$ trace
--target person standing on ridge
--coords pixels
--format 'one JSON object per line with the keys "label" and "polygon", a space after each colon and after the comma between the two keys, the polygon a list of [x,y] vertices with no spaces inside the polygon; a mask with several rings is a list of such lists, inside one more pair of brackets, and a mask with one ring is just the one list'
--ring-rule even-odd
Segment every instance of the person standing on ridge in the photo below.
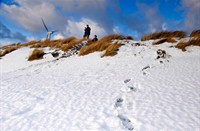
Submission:
{"label": "person standing on ridge", "polygon": [[89,39],[91,28],[89,26],[88,24],[84,30],[85,31],[84,36],[85,37],[88,39]]}

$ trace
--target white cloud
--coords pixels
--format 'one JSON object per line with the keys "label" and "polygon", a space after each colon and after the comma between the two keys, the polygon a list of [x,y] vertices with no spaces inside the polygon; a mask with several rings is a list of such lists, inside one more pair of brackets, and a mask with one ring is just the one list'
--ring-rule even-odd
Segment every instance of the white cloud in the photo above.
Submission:
{"label": "white cloud", "polygon": [[54,0],[54,4],[59,8],[61,12],[64,12],[64,15],[73,22],[75,18],[75,21],[81,21],[81,18],[87,18],[98,23],[98,25],[106,30],[107,32],[112,33],[112,29],[114,25],[114,21],[113,20],[111,16],[110,18],[110,13],[107,12],[107,8],[110,8],[112,11],[112,5],[116,5],[118,3],[113,1],[113,2],[106,0]]}
{"label": "white cloud", "polygon": [[66,32],[65,32],[67,36],[75,36],[79,38],[82,38],[84,33],[84,29],[87,24],[89,25],[91,29],[91,33],[90,38],[91,38],[95,35],[96,35],[100,38],[106,35],[107,35],[106,29],[105,31],[101,26],[100,28],[99,24],[91,20],[86,18],[82,18],[80,21],[76,21],[68,20],[68,25],[66,27]]}
{"label": "white cloud", "polygon": [[53,39],[55,40],[62,39],[65,37],[61,34],[59,33],[55,35],[54,35]]}
{"label": "white cloud", "polygon": [[114,34],[120,34],[120,31],[118,26],[115,26],[113,29]]}
{"label": "white cloud", "polygon": [[167,23],[163,23],[162,26],[162,30],[165,30],[163,31],[167,30]]}
{"label": "white cloud", "polygon": [[19,41],[17,40],[22,41],[24,41],[28,38],[23,34],[22,34],[19,32],[12,32],[12,30],[11,30],[6,26],[0,22],[0,39],[11,39],[15,40]]}
{"label": "white cloud", "polygon": [[0,40],[0,47],[7,45],[9,45],[13,43],[11,42],[1,42]]}
{"label": "white cloud", "polygon": [[28,37],[27,40],[28,41],[32,41],[36,39],[32,37]]}
{"label": "white cloud", "polygon": [[81,11],[80,13],[84,11],[85,10],[91,9],[90,10],[90,11],[92,10],[93,11],[100,10],[104,9],[106,4],[106,0],[66,0],[68,1],[64,0],[54,0],[54,4],[55,4],[61,7],[65,10],[68,11],[72,11],[76,10],[77,11]]}
{"label": "white cloud", "polygon": [[37,32],[43,30],[43,26],[41,21],[41,17],[43,17],[44,18],[46,23],[49,23],[46,25],[55,25],[55,23],[59,24],[63,21],[60,20],[64,19],[56,12],[56,10],[55,6],[51,3],[46,2],[42,2],[39,0],[16,0],[17,3],[18,1],[19,6],[15,5],[9,5],[3,4],[1,9],[4,13],[5,17],[11,19],[16,22],[21,26],[26,29],[33,32]]}
{"label": "white cloud", "polygon": [[162,29],[162,25],[163,21],[162,20],[162,16],[161,16],[157,6],[153,6],[153,7],[148,5],[144,3],[137,3],[137,5],[141,12],[144,14],[147,21],[146,22],[148,25],[148,29],[147,29],[148,31],[146,32],[150,32],[161,31]]}
{"label": "white cloud", "polygon": [[200,29],[200,14],[199,16],[200,10],[200,1],[198,0],[182,0],[182,5],[185,10],[185,28],[187,31],[191,31],[196,29]]}
{"label": "white cloud", "polygon": [[[82,37],[83,33],[83,30],[86,24],[86,23],[90,25],[92,29],[92,32],[91,37],[93,37],[92,35],[96,34],[100,37],[106,34],[106,32],[104,29],[112,28],[104,17],[106,16],[105,14],[106,0],[66,0],[47,0],[43,1],[39,0],[14,0],[20,5],[9,5],[3,4],[1,5],[0,12],[4,12],[1,15],[10,19],[15,23],[20,26],[29,31],[35,33],[46,33],[46,32],[41,20],[41,16],[43,18],[49,30],[58,30],[59,33],[63,35],[71,35],[79,37]],[[84,17],[84,16],[91,19],[84,19],[74,20],[74,15],[67,15],[68,13],[79,14],[78,18]],[[67,30],[62,27],[66,27],[67,25]],[[104,20],[105,21],[102,21],[102,17]],[[95,20],[96,22],[92,22]],[[99,24],[97,24],[98,20]]]}
{"label": "white cloud", "polygon": [[154,25],[153,24],[149,24],[148,27],[148,32],[152,32],[150,33],[156,32],[156,29]]}

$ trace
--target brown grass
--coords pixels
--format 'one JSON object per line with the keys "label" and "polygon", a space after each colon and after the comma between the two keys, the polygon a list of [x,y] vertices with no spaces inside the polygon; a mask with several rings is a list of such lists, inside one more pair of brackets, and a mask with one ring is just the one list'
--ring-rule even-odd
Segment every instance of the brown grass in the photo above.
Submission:
{"label": "brown grass", "polygon": [[77,40],[77,38],[75,37],[71,37],[67,38],[63,40],[62,39],[62,44],[65,44],[73,42]]}
{"label": "brown grass", "polygon": [[79,40],[75,37],[70,37],[68,38],[67,38],[63,40],[61,40],[61,39],[56,41],[55,44],[56,48],[58,48],[64,51],[66,51],[73,47],[74,46],[79,44],[84,40],[86,39],[83,39]]}
{"label": "brown grass", "polygon": [[192,33],[190,35],[190,37],[196,37],[200,38],[200,30],[196,30],[192,31]]}
{"label": "brown grass", "polygon": [[197,39],[191,39],[187,42],[180,42],[174,47],[181,49],[182,51],[186,51],[186,47],[189,46],[193,45],[194,46],[200,46],[200,38],[195,38]]}
{"label": "brown grass", "polygon": [[37,43],[34,39],[33,41],[31,41],[27,43],[20,45],[23,47],[35,45]]}
{"label": "brown grass", "polygon": [[41,59],[43,58],[44,52],[43,50],[34,49],[31,55],[29,56],[28,61],[31,61]]}
{"label": "brown grass", "polygon": [[82,48],[81,49],[79,53],[79,56],[86,55],[90,53],[92,53],[96,51],[102,51],[107,49],[110,45],[112,41],[112,40],[117,39],[121,39],[121,35],[115,34],[107,36],[106,36],[99,40],[99,41],[89,44],[89,45]]}
{"label": "brown grass", "polygon": [[64,45],[68,44],[77,40],[77,38],[75,37],[68,37],[70,38],[62,39],[55,41],[55,44],[56,48],[60,48]]}
{"label": "brown grass", "polygon": [[32,44],[31,48],[38,48],[43,47],[41,48],[46,47],[54,47],[55,46],[53,42],[54,41],[51,41],[47,39],[46,40],[33,44]]}
{"label": "brown grass", "polygon": [[165,42],[174,43],[177,41],[175,40],[174,39],[170,37],[171,38],[161,38],[160,40],[156,41],[153,42],[152,45],[157,45],[161,44]]}
{"label": "brown grass", "polygon": [[122,44],[114,43],[116,44],[111,44],[107,47],[105,53],[101,56],[103,57],[108,56],[112,56],[116,55],[118,50],[121,45]]}
{"label": "brown grass", "polygon": [[172,32],[168,31],[165,31],[161,32],[157,32],[142,36],[141,41],[143,41],[155,39],[168,38],[172,37],[181,38],[185,38],[186,37],[186,33],[182,31],[176,31]]}
{"label": "brown grass", "polygon": [[0,57],[4,56],[9,53],[10,53],[15,50],[19,48],[19,46],[9,46],[11,47],[8,46],[3,49],[5,50],[0,51]]}
{"label": "brown grass", "polygon": [[61,48],[62,44],[62,41],[64,40],[60,39],[54,42],[56,48]]}
{"label": "brown grass", "polygon": [[67,51],[73,47],[80,44],[81,42],[82,44],[82,40],[83,41],[86,39],[76,40],[78,39],[71,41],[70,42],[63,45],[61,45],[60,49],[63,51]]}

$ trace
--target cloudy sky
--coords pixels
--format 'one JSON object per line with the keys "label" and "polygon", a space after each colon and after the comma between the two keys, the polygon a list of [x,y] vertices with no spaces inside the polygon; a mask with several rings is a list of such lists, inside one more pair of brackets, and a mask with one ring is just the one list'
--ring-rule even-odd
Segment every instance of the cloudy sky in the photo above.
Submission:
{"label": "cloudy sky", "polygon": [[140,39],[141,35],[157,31],[170,30],[182,30],[189,33],[193,30],[200,29],[200,0],[0,0],[0,44],[23,42],[35,39],[40,40],[46,38],[46,31],[42,23],[41,18],[43,18],[49,30],[58,30],[58,32],[53,35],[53,39],[65,38],[70,36],[74,36],[82,39],[84,27],[89,24],[91,28],[91,37],[96,34],[100,38],[108,34],[119,33],[125,35],[131,35],[136,39]]}

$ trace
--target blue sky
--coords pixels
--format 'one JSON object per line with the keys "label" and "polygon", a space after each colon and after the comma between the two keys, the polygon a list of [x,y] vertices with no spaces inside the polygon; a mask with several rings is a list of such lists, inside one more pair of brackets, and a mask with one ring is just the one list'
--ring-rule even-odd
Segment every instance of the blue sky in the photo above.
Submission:
{"label": "blue sky", "polygon": [[82,38],[85,25],[89,24],[92,29],[91,33],[91,37],[96,34],[100,38],[108,34],[119,33],[125,35],[130,35],[139,40],[142,35],[157,31],[169,30],[171,31],[178,30],[182,30],[189,33],[193,30],[200,29],[200,17],[198,13],[200,12],[200,0],[42,0],[0,0],[0,42],[2,45],[12,43],[24,42],[32,40],[40,40],[46,38],[46,31],[42,23],[41,18],[43,18],[49,30],[58,30],[58,32],[53,35],[53,39],[65,38],[70,36],[74,36],[78,38]]}

